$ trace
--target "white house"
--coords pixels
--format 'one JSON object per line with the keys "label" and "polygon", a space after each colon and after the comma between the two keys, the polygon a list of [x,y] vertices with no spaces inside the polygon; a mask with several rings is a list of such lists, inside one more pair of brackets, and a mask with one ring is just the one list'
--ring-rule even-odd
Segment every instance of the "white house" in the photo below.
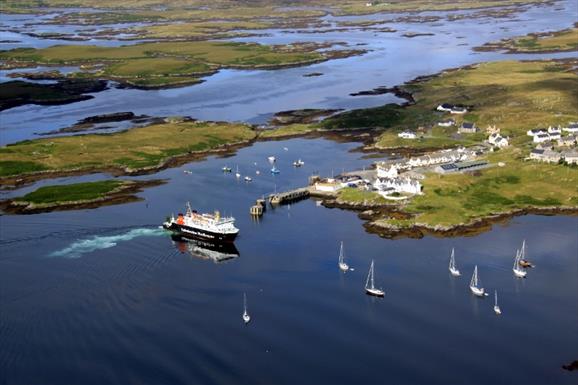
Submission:
{"label": "white house", "polygon": [[450,113],[453,114],[464,114],[468,112],[467,108],[463,107],[459,107],[455,106],[451,109]]}
{"label": "white house", "polygon": [[571,164],[578,164],[578,151],[574,150],[570,151],[567,151],[562,154],[566,163]]}
{"label": "white house", "polygon": [[548,163],[558,163],[561,158],[561,157],[560,153],[547,149],[535,149],[531,151],[530,155],[530,159],[532,159]]}
{"label": "white house", "polygon": [[546,134],[548,133],[546,129],[532,129],[527,131],[527,135],[533,137],[537,135]]}
{"label": "white house", "polygon": [[555,127],[549,126],[547,131],[548,131],[549,134],[561,134],[562,131],[560,127]]}
{"label": "white house", "polygon": [[577,143],[577,137],[574,135],[568,135],[570,136],[563,137],[559,139],[558,140],[558,145],[561,146],[575,146]]}
{"label": "white house", "polygon": [[416,139],[417,137],[417,136],[414,132],[408,131],[404,131],[400,133],[398,133],[398,137],[405,139]]}
{"label": "white house", "polygon": [[444,112],[451,112],[454,107],[453,105],[446,103],[444,103],[437,106],[436,110]]}
{"label": "white house", "polygon": [[388,167],[382,164],[377,164],[377,177],[380,178],[396,178],[398,175],[398,169],[395,165],[391,165]]}
{"label": "white house", "polygon": [[475,125],[475,123],[465,122],[463,122],[461,126],[458,129],[458,133],[475,133],[479,130],[478,129]]}
{"label": "white house", "polygon": [[344,187],[338,182],[333,179],[327,179],[327,181],[323,182],[316,182],[315,184],[315,188],[317,191],[328,192],[335,192]]}
{"label": "white house", "polygon": [[553,132],[548,134],[551,141],[552,140],[557,140],[561,138],[561,133],[559,132]]}
{"label": "white house", "polygon": [[507,147],[509,144],[508,139],[503,137],[498,133],[494,133],[490,135],[489,134],[488,141],[489,143],[499,148]]}
{"label": "white house", "polygon": [[455,121],[452,119],[447,119],[449,120],[444,120],[437,123],[438,126],[445,127],[450,127],[454,125],[455,125]]}
{"label": "white house", "polygon": [[420,182],[407,177],[398,177],[394,178],[378,178],[374,184],[374,185],[378,190],[379,195],[387,195],[392,192],[416,194],[421,194],[422,187]]}
{"label": "white house", "polygon": [[533,142],[536,143],[540,143],[545,142],[550,140],[550,135],[546,133],[542,134],[538,134],[533,136]]}
{"label": "white house", "polygon": [[571,122],[567,127],[563,127],[562,130],[567,132],[574,133],[578,133],[578,123],[574,122]]}

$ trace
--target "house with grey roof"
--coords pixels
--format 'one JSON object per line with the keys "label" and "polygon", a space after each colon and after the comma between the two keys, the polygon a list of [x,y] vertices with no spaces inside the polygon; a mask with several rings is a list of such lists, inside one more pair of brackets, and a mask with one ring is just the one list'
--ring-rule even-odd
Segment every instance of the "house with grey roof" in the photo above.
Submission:
{"label": "house with grey roof", "polygon": [[567,164],[578,164],[578,151],[575,149],[567,151],[566,151],[562,153],[562,155],[564,159]]}
{"label": "house with grey roof", "polygon": [[478,128],[476,127],[475,123],[465,122],[464,121],[458,129],[458,133],[467,133],[469,134],[478,132]]}
{"label": "house with grey roof", "polygon": [[550,163],[557,163],[559,162],[561,158],[561,154],[555,151],[548,149],[536,149],[532,150],[529,157],[531,159],[543,162]]}

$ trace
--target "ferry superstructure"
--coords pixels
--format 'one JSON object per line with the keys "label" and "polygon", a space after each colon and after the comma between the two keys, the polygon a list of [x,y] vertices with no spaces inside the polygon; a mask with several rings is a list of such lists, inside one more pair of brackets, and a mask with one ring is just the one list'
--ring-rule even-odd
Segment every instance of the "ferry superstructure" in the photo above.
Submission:
{"label": "ferry superstructure", "polygon": [[195,210],[192,210],[190,204],[186,203],[186,214],[179,213],[175,219],[174,214],[163,223],[163,227],[168,230],[172,231],[183,237],[189,238],[206,240],[219,243],[228,243],[233,242],[239,233],[239,229],[234,226],[235,218],[231,217],[222,217],[218,211],[213,214],[199,213]]}

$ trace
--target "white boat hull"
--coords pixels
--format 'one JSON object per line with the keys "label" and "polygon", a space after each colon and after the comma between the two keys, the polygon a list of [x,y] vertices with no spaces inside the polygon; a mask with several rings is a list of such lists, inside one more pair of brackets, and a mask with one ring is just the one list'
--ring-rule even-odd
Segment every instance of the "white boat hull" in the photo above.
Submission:
{"label": "white boat hull", "polygon": [[344,271],[348,271],[349,270],[349,266],[345,263],[339,263],[339,266],[340,270]]}
{"label": "white boat hull", "polygon": [[384,291],[379,289],[373,288],[366,288],[366,294],[379,297],[384,297]]}
{"label": "white boat hull", "polygon": [[501,315],[502,314],[501,310],[499,306],[494,306],[494,311],[497,315]]}
{"label": "white boat hull", "polygon": [[470,289],[473,294],[479,297],[484,297],[485,295],[485,291],[483,288],[473,287],[475,286],[470,286]]}
{"label": "white boat hull", "polygon": [[460,271],[456,269],[450,268],[449,270],[452,276],[456,277],[461,276],[461,275]]}
{"label": "white boat hull", "polygon": [[513,269],[514,275],[518,278],[525,278],[527,274],[527,272],[523,270]]}

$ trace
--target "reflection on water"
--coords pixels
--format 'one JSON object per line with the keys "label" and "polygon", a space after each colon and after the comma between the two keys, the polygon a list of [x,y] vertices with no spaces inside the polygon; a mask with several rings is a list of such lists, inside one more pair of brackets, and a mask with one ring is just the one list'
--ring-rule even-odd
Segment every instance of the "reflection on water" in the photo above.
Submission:
{"label": "reflection on water", "polygon": [[239,257],[239,252],[233,243],[214,243],[206,241],[196,240],[186,238],[176,235],[172,235],[171,238],[176,249],[182,254],[189,254],[194,257],[204,259],[209,259],[216,263],[224,262]]}

